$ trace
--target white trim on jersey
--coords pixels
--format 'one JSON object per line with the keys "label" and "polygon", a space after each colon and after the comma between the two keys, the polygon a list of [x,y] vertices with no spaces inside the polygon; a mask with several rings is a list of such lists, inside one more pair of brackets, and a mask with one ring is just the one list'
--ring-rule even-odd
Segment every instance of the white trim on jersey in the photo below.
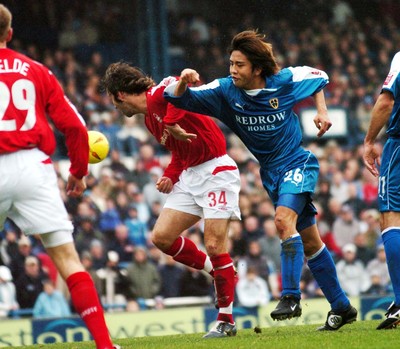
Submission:
{"label": "white trim on jersey", "polygon": [[286,68],[288,69],[292,72],[293,76],[292,81],[294,82],[298,82],[303,80],[312,79],[318,79],[322,78],[328,80],[329,80],[329,78],[327,74],[323,71],[318,69],[307,66],[300,66],[296,67],[290,67]]}
{"label": "white trim on jersey", "polygon": [[386,78],[382,87],[382,89],[391,89],[397,78],[400,72],[400,52],[398,52],[394,57],[391,63],[390,71],[389,72]]}

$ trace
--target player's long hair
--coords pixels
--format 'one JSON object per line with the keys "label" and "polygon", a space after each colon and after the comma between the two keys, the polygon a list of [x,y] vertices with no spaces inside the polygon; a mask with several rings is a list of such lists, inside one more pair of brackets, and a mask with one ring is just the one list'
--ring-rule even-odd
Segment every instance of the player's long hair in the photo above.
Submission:
{"label": "player's long hair", "polygon": [[110,64],[108,67],[102,80],[102,86],[108,93],[112,94],[117,101],[119,101],[118,96],[118,92],[124,92],[130,94],[139,94],[146,91],[156,84],[155,83],[154,80],[143,72],[138,68],[132,66],[125,62],[121,61],[119,62]]}
{"label": "player's long hair", "polygon": [[238,33],[232,40],[228,50],[229,54],[236,50],[244,54],[251,63],[254,69],[258,68],[262,69],[261,76],[267,77],[277,73],[280,69],[280,68],[273,53],[272,45],[264,41],[266,35],[258,33],[256,30],[249,30]]}
{"label": "player's long hair", "polygon": [[12,16],[10,10],[2,4],[0,4],[0,41],[2,42],[6,40],[8,33],[9,30],[11,26]]}

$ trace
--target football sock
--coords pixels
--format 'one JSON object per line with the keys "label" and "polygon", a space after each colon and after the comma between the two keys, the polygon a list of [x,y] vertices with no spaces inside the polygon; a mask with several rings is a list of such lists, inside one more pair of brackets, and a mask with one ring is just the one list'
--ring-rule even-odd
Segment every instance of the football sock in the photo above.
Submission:
{"label": "football sock", "polygon": [[395,303],[398,307],[400,304],[400,260],[399,256],[400,246],[400,227],[389,227],[382,232],[382,238],[386,255],[386,259],[388,267],[389,273],[393,288],[393,291],[395,295]]}
{"label": "football sock", "polygon": [[165,253],[173,257],[174,260],[190,267],[200,270],[204,270],[209,273],[212,271],[212,265],[208,255],[201,251],[197,247],[190,239],[180,236],[171,246]]}
{"label": "football sock", "polygon": [[339,312],[346,310],[350,304],[349,300],[345,294],[339,283],[335,265],[331,255],[325,245],[320,250],[308,259],[308,265],[314,277],[329,303],[330,303],[332,310]]}
{"label": "football sock", "polygon": [[92,279],[87,272],[78,272],[69,276],[66,281],[71,297],[72,302],[75,310],[80,316],[85,323],[95,342],[97,349],[112,349],[113,347],[107,326],[105,320],[102,306],[100,302]]}
{"label": "football sock", "polygon": [[215,286],[218,297],[218,301],[219,311],[217,321],[221,321],[228,322],[233,324],[234,321],[232,313],[233,309],[234,293],[234,276],[235,272],[233,266],[233,261],[228,253],[224,253],[210,258],[214,269],[214,274]]}
{"label": "football sock", "polygon": [[304,259],[304,254],[302,241],[300,236],[298,233],[281,243],[281,263],[282,285],[282,296],[288,295],[292,295],[299,299],[301,298],[300,287],[299,289],[302,268]]}

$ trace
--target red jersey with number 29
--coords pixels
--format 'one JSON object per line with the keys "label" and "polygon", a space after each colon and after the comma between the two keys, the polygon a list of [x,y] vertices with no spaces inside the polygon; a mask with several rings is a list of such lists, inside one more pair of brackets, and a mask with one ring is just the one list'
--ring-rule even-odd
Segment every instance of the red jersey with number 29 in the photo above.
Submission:
{"label": "red jersey with number 29", "polygon": [[64,134],[71,164],[70,173],[81,179],[87,172],[89,151],[87,133],[84,121],[77,111],[64,94],[62,87],[49,69],[24,55],[3,47],[0,51],[0,154],[9,153],[24,149],[38,148],[49,156],[53,153],[56,147],[56,143],[53,131],[47,117],[51,119],[57,129]]}

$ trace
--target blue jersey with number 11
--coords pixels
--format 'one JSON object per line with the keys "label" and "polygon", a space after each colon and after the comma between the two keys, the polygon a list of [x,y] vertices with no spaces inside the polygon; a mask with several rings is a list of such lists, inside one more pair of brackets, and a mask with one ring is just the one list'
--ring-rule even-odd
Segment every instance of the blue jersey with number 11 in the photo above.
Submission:
{"label": "blue jersey with number 11", "polygon": [[175,86],[171,86],[165,90],[164,97],[170,102],[180,108],[204,114],[212,115],[222,121],[238,136],[257,159],[261,167],[271,169],[296,159],[305,150],[301,147],[302,139],[302,134],[298,117],[293,110],[295,104],[321,90],[328,82],[328,77],[325,72],[311,67],[286,67],[276,74],[266,78],[266,87],[258,90],[244,90],[236,87],[231,77],[221,78],[203,86],[188,88],[181,97],[174,97],[173,93]]}

